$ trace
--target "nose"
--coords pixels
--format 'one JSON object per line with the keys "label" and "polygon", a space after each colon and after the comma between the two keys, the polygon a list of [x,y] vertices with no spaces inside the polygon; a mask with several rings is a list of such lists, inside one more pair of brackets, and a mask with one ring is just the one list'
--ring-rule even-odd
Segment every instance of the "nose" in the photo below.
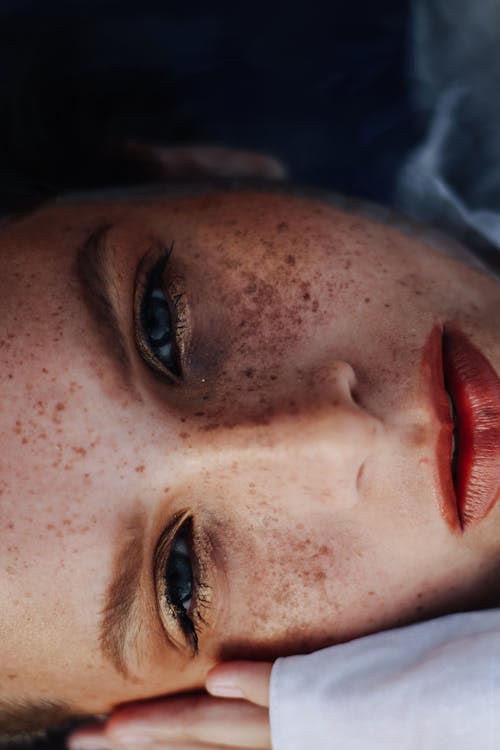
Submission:
{"label": "nose", "polygon": [[269,430],[275,439],[275,449],[281,448],[289,459],[294,457],[299,461],[314,461],[317,465],[324,464],[325,469],[342,468],[342,474],[357,474],[365,459],[376,450],[382,428],[380,422],[359,405],[357,391],[357,378],[351,365],[343,361],[334,361],[312,371],[302,378],[298,378],[296,385],[296,411],[278,413]]}
{"label": "nose", "polygon": [[381,424],[356,402],[357,379],[351,366],[347,362],[336,361],[305,373],[297,373],[288,385],[286,398],[276,398],[272,409],[267,409],[265,418],[246,422],[221,433],[212,448],[218,453],[218,466],[222,460],[237,461],[242,467],[245,463],[255,471],[279,478],[282,487],[300,484],[317,494],[342,496],[349,504],[357,494],[359,479],[366,459],[376,452],[381,434]]}

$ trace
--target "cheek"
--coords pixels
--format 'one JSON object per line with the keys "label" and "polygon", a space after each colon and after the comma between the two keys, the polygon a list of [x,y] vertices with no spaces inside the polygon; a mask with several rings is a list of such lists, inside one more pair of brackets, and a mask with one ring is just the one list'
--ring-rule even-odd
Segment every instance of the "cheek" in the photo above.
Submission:
{"label": "cheek", "polygon": [[[254,542],[246,546],[235,559],[230,596],[231,606],[229,636],[224,648],[224,656],[232,654],[241,658],[241,653],[262,657],[263,652],[270,658],[279,654],[300,652],[323,647],[337,640],[346,640],[362,631],[371,617],[371,602],[367,600],[367,592],[377,588],[376,577],[370,578],[367,574],[371,552],[367,542],[331,517],[318,524],[316,516],[310,525],[303,519],[296,523],[288,517],[286,525],[266,521],[266,528]],[[258,642],[255,641],[255,632],[259,634]]]}

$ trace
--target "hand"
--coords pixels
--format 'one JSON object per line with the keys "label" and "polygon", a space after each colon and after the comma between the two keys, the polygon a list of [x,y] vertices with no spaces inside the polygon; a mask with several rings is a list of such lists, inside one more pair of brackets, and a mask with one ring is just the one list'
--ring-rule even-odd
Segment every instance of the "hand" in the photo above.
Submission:
{"label": "hand", "polygon": [[70,736],[68,743],[71,750],[120,750],[124,749],[183,750],[271,750],[269,715],[269,687],[272,664],[257,662],[229,662],[217,665],[207,674],[206,685],[207,693],[158,699],[135,704],[128,704],[117,708],[103,725],[79,728]]}

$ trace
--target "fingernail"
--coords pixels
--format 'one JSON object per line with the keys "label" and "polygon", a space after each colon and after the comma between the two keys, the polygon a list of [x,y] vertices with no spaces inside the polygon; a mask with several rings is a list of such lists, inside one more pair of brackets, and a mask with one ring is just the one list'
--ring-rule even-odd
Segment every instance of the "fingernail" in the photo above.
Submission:
{"label": "fingernail", "polygon": [[110,750],[113,744],[101,736],[90,736],[85,736],[72,738],[71,736],[68,738],[67,743],[69,750]]}
{"label": "fingernail", "polygon": [[152,736],[145,733],[142,734],[138,731],[134,732],[115,732],[113,735],[113,740],[118,745],[131,746],[145,746],[150,745],[153,741]]}
{"label": "fingernail", "polygon": [[235,684],[229,681],[225,681],[217,678],[213,679],[207,678],[207,688],[210,694],[217,697],[238,698],[245,698],[244,694],[240,688]]}

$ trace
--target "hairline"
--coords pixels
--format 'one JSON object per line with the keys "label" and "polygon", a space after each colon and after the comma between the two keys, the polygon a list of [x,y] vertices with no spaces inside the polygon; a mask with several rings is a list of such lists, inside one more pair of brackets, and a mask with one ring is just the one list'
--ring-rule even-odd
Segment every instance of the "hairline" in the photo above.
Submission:
{"label": "hairline", "polygon": [[77,714],[65,701],[54,701],[46,699],[35,700],[23,699],[0,699],[0,750],[9,747],[13,747],[17,744],[24,743],[44,738],[48,731],[64,731],[77,723],[92,718],[85,714]]}
{"label": "hairline", "polygon": [[493,242],[470,226],[460,236],[450,227],[443,227],[426,223],[409,215],[399,208],[378,203],[366,198],[339,193],[319,187],[275,179],[231,178],[213,178],[200,180],[153,182],[81,191],[68,191],[56,197],[49,203],[58,205],[100,201],[138,201],[181,198],[210,192],[219,194],[254,192],[264,195],[290,196],[329,205],[354,216],[361,216],[377,223],[394,229],[406,236],[420,240],[437,252],[462,261],[476,270],[500,280],[500,250]]}

